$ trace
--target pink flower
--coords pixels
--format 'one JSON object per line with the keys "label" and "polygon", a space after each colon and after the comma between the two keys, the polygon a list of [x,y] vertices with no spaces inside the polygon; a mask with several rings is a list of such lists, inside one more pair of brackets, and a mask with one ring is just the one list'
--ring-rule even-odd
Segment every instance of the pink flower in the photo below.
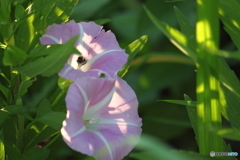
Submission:
{"label": "pink flower", "polygon": [[76,54],[72,54],[69,59],[65,66],[59,74],[61,77],[72,80],[76,79],[79,76],[88,76],[99,77],[102,73],[109,77],[116,77],[117,73],[127,61],[128,56],[123,49],[120,48],[114,34],[110,31],[105,32],[105,30],[101,28],[103,27],[98,25],[93,22],[86,23],[86,22],[77,23],[73,21],[68,22],[70,23],[63,23],[59,25],[58,24],[54,24],[50,26],[46,29],[46,33],[39,39],[43,45],[52,44],[61,44],[65,43],[75,35],[79,35],[78,39],[75,45],[76,49],[81,53]]}
{"label": "pink flower", "polygon": [[123,80],[119,78],[116,79],[110,78],[78,77],[75,81],[69,88],[66,98],[67,112],[67,116],[63,123],[61,131],[64,141],[73,149],[77,151],[94,157],[98,160],[120,160],[129,153],[138,142],[141,132],[141,118],[139,118],[137,110],[138,106],[138,101],[134,92],[128,84]]}

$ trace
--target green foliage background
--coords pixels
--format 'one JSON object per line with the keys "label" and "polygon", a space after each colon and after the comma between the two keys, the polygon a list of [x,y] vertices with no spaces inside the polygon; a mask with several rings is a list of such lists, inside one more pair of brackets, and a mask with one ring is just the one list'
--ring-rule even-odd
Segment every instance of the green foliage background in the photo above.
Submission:
{"label": "green foliage background", "polygon": [[[1,71],[11,82],[9,83],[4,77],[0,75],[1,103],[1,108],[5,107],[0,113],[1,130],[0,136],[0,151],[11,153],[8,159],[40,159],[54,160],[77,159],[89,160],[94,159],[71,150],[64,142],[58,132],[62,121],[65,117],[65,109],[64,96],[68,86],[67,82],[58,78],[57,73],[65,62],[66,58],[74,49],[69,47],[74,43],[74,39],[63,45],[47,48],[39,45],[39,38],[44,32],[47,26],[53,23],[61,23],[73,19],[77,22],[86,21],[93,21],[104,26],[104,30],[111,30],[116,36],[121,47],[132,55],[137,54],[134,59],[119,73],[130,85],[136,93],[139,101],[139,114],[143,121],[143,135],[142,141],[124,160],[169,159],[190,159],[194,156],[204,160],[210,157],[198,155],[198,146],[193,128],[197,126],[194,122],[196,115],[187,115],[194,112],[196,105],[193,101],[186,109],[185,100],[196,101],[196,69],[193,56],[186,56],[168,40],[177,41],[181,38],[181,33],[168,31],[164,32],[164,24],[157,26],[143,8],[143,4],[157,19],[182,32],[190,41],[189,46],[182,46],[186,51],[193,50],[196,45],[194,41],[195,37],[196,13],[196,2],[192,0],[179,1],[173,0],[65,0],[11,0],[11,8],[5,7],[5,1],[1,0],[0,20],[1,38],[0,36],[1,47],[4,48],[4,42],[11,44],[11,39],[5,39],[14,33],[15,39],[15,45],[9,45],[4,49],[0,49]],[[220,29],[220,50],[219,55],[223,56],[230,67],[235,73],[237,77],[240,76],[239,50],[240,20],[239,16],[240,4],[237,0],[219,0],[219,16],[221,20]],[[224,93],[228,98],[227,103],[230,108],[222,108],[224,128],[234,127],[237,131],[229,130],[228,134],[220,135],[226,138],[225,142],[231,144],[231,149],[224,149],[224,151],[232,151],[240,153],[240,128],[239,87],[239,82],[234,79],[228,79],[232,73],[227,67],[220,67],[222,81],[232,84],[233,91],[223,86]],[[14,121],[8,117],[14,115],[17,120],[17,113],[21,116],[26,118],[24,139],[25,143],[22,147],[26,149],[24,155],[20,154],[12,139],[16,139],[17,131],[13,126]],[[21,97],[22,103],[16,104],[9,97],[15,79],[20,77],[11,75],[12,65],[15,70],[21,73],[21,82],[19,92],[15,95],[16,101]],[[50,141],[49,137],[56,138],[55,142],[45,148],[35,148],[36,144],[44,146]],[[8,21],[9,17],[3,16],[11,11],[10,16],[17,20],[12,28]],[[57,66],[54,70],[48,68],[52,62]],[[33,1],[31,8],[26,12],[24,11],[29,5]],[[219,134],[217,129],[213,127],[212,132]],[[128,45],[137,39],[140,39],[133,45]],[[136,46],[135,52],[130,50]],[[1,148],[3,142],[6,147]],[[73,12],[71,7],[75,5]],[[170,101],[158,101],[166,99]],[[46,142],[39,143],[45,139]],[[184,101],[172,101],[173,100],[182,100]],[[60,90],[58,83],[62,87]],[[8,107],[4,102],[8,102]],[[229,157],[231,160],[235,157]],[[13,110],[11,106],[15,106]]]}

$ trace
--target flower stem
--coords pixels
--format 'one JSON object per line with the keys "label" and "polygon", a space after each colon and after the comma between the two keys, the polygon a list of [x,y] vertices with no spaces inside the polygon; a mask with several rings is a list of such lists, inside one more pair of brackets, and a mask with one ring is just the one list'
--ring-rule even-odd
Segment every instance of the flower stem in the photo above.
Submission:
{"label": "flower stem", "polygon": [[219,22],[217,8],[218,4],[218,0],[197,0],[197,7],[198,19],[196,27],[197,55],[198,60],[197,67],[197,104],[198,126],[198,136],[199,152],[205,155],[209,155],[210,151],[221,152],[223,147],[223,142],[222,138],[209,131],[209,127],[216,128],[221,128],[221,119],[219,99],[220,84],[219,79],[219,73],[218,64],[219,58],[217,54],[219,42]]}
{"label": "flower stem", "polygon": [[56,136],[45,146],[43,147],[45,148],[49,147],[53,142],[55,142],[60,135],[60,132],[58,132]]}

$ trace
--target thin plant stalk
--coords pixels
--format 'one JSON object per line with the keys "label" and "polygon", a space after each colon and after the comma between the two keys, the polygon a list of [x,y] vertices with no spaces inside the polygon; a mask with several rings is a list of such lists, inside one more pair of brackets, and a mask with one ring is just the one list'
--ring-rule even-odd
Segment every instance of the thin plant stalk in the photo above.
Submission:
{"label": "thin plant stalk", "polygon": [[220,109],[219,94],[220,88],[219,75],[219,71],[218,66],[219,58],[217,54],[219,43],[219,22],[217,9],[218,5],[218,0],[197,0],[197,18],[198,18],[196,26],[197,55],[197,93],[197,105],[198,127],[198,136],[199,152],[205,155],[209,155],[210,151],[221,152],[223,147],[223,142],[222,138],[210,132],[210,128],[221,128],[221,118]]}

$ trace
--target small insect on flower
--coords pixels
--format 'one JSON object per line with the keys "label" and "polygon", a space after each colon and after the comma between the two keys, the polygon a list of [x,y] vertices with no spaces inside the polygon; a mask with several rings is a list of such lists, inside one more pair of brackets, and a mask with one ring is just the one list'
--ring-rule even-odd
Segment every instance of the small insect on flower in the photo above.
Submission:
{"label": "small insect on flower", "polygon": [[79,56],[77,60],[76,60],[78,64],[78,69],[82,69],[80,68],[87,63],[87,61],[83,56]]}
{"label": "small insect on flower", "polygon": [[40,39],[42,45],[57,44],[63,44],[78,34],[79,36],[74,46],[79,52],[71,54],[65,65],[63,69],[58,73],[62,77],[74,81],[77,77],[81,76],[98,77],[102,74],[106,74],[106,77],[116,78],[118,71],[122,69],[123,65],[127,62],[128,56],[125,52],[125,50],[120,47],[114,34],[110,31],[105,31],[102,26],[98,25],[93,22],[83,22],[77,23],[72,20],[67,23],[55,24],[48,26],[44,35]]}
{"label": "small insect on flower", "polygon": [[87,63],[87,61],[83,56],[79,56],[77,60],[77,62],[78,64],[83,65]]}

